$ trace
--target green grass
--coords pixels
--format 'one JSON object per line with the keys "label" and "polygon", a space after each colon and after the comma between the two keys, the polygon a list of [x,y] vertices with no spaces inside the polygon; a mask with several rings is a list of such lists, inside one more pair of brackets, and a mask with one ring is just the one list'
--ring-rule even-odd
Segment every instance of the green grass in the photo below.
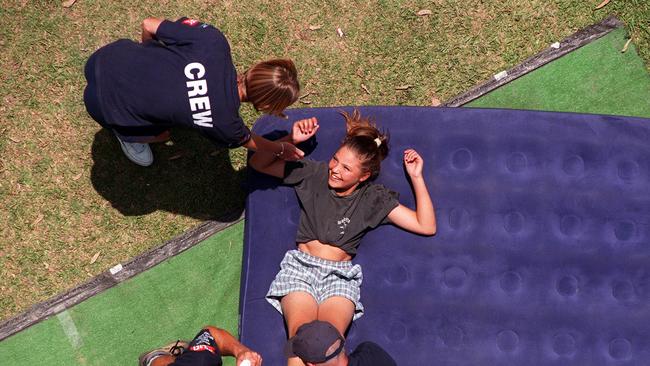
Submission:
{"label": "green grass", "polygon": [[565,56],[507,84],[507,86],[499,88],[466,105],[472,107],[527,109],[634,116],[650,118],[650,77],[636,53],[635,45],[630,45],[626,53],[620,52],[626,42],[626,30],[619,29]]}
{"label": "green grass", "polygon": [[[614,13],[630,25],[630,32],[647,69],[650,62],[650,4],[644,0],[614,0],[601,11],[592,10],[598,1],[570,0],[494,1],[303,1],[185,1],[175,2],[79,1],[65,10],[58,1],[31,1],[5,0],[0,10],[0,190],[0,318],[6,318],[58,292],[63,291],[190,228],[203,220],[242,210],[244,194],[239,185],[244,174],[245,152],[241,149],[229,151],[215,149],[209,142],[187,131],[173,131],[173,145],[155,145],[156,164],[147,170],[132,165],[123,157],[114,139],[87,117],[82,100],[84,62],[95,49],[118,38],[138,38],[141,19],[152,15],[171,18],[185,15],[205,20],[221,28],[230,40],[235,64],[240,71],[255,61],[277,56],[290,57],[298,64],[303,92],[311,92],[309,106],[384,104],[429,105],[433,96],[445,100],[538,52],[575,31]],[[249,107],[243,108],[242,115],[249,124],[259,116]],[[421,18],[415,13],[426,7],[433,15]],[[99,259],[91,265],[89,260],[99,251]],[[341,38],[335,33],[338,26],[346,34]],[[394,90],[401,85],[412,85],[405,91]],[[321,29],[310,31],[309,26],[320,25]]]}
{"label": "green grass", "polygon": [[[4,364],[15,366],[42,364],[67,366],[74,365],[133,365],[141,353],[161,346],[177,339],[190,339],[206,324],[215,325],[237,335],[240,268],[243,237],[243,223],[239,223],[211,237],[181,255],[171,258],[133,278],[93,297],[67,310],[67,314],[74,323],[80,342],[70,341],[58,316],[54,316],[31,327],[3,341],[0,345],[0,358]],[[230,357],[225,364],[229,366],[235,365]]]}

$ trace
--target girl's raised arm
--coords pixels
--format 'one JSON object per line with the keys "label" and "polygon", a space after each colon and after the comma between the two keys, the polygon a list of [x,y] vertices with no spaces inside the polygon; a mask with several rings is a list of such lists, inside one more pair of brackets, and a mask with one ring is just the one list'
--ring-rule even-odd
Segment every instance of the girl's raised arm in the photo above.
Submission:
{"label": "girl's raised arm", "polygon": [[401,204],[388,214],[388,219],[394,224],[406,230],[423,235],[434,235],[436,232],[436,220],[434,208],[425,182],[422,173],[424,162],[420,155],[414,149],[408,149],[404,151],[404,162],[406,170],[410,177],[416,201],[416,212]]}
{"label": "girl's raised arm", "polygon": [[280,178],[284,177],[285,162],[283,155],[297,144],[307,140],[314,136],[319,127],[316,117],[306,119],[300,120],[294,123],[291,134],[284,137],[276,141],[280,143],[283,149],[280,152],[275,154],[270,152],[259,150],[253,153],[249,161],[250,166],[257,171],[262,173]]}

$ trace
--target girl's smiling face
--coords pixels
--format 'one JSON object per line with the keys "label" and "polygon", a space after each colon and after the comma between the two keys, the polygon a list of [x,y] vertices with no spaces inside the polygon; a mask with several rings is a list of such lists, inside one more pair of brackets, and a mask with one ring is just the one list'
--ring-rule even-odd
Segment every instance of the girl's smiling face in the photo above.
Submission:
{"label": "girl's smiling face", "polygon": [[341,146],[329,161],[329,167],[328,186],[332,189],[336,191],[338,195],[347,195],[353,192],[360,183],[366,180],[370,177],[370,172],[363,169],[362,162],[359,158],[356,153],[346,146]]}

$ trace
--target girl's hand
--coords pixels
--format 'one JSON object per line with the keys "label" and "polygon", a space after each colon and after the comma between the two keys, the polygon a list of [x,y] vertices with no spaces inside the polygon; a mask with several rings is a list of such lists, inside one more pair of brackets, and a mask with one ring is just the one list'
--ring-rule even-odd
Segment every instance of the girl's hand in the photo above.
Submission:
{"label": "girl's hand", "polygon": [[262,364],[262,358],[258,353],[251,351],[244,351],[237,355],[236,360],[236,362],[237,366],[243,366],[242,363],[245,359],[249,361],[248,366],[261,366]]}
{"label": "girl's hand", "polygon": [[417,178],[422,176],[422,173],[424,162],[418,152],[413,149],[408,149],[404,151],[404,164],[407,172],[411,178]]}
{"label": "girl's hand", "polygon": [[319,127],[317,119],[314,117],[297,121],[293,125],[291,137],[294,144],[297,144],[305,141],[315,135]]}
{"label": "girl's hand", "polygon": [[287,142],[282,142],[283,148],[281,153],[276,156],[282,160],[289,161],[294,161],[301,160],[304,156],[304,152],[292,144]]}

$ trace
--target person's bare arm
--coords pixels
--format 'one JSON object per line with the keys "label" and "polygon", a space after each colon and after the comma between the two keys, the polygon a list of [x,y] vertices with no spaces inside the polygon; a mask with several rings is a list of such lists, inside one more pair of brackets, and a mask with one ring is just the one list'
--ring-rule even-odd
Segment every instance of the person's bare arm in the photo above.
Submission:
{"label": "person's bare arm", "polygon": [[141,37],[143,43],[149,40],[154,39],[159,26],[165,20],[158,18],[151,17],[143,20],[142,25],[142,32]]}
{"label": "person's bare arm", "polygon": [[[267,152],[269,151],[257,150],[251,157],[249,161],[250,166],[257,171],[280,178],[284,177],[285,159],[282,158],[282,154]],[[316,118],[307,118],[309,119],[300,120],[294,123],[291,134],[273,142],[282,145],[282,149],[286,151],[292,146],[307,140],[314,136],[319,127],[318,123]]]}
{"label": "person's bare arm", "polygon": [[275,141],[271,141],[261,136],[255,134],[251,134],[251,138],[243,146],[248,149],[257,152],[269,153],[282,159],[283,160],[294,161],[302,159],[304,156],[303,152],[292,144],[288,143],[280,144],[281,140]]}
{"label": "person's bare arm", "polygon": [[213,336],[221,354],[227,356],[231,356],[235,357],[237,361],[237,365],[240,365],[243,360],[249,360],[252,366],[262,366],[262,357],[257,353],[242,344],[227,331],[222,329],[211,326],[208,326],[204,329],[208,329],[211,335]]}
{"label": "person's bare arm", "polygon": [[[283,178],[286,162],[275,154],[267,151],[259,150],[253,153],[249,161],[250,167],[259,172],[279,178]],[[290,136],[286,136],[275,141],[285,146],[281,147],[285,150],[287,146],[292,146]]]}
{"label": "person's bare arm", "polygon": [[411,180],[416,201],[416,212],[401,204],[388,214],[388,219],[397,226],[415,233],[423,235],[434,235],[437,231],[435,212],[426,184],[422,175],[423,163],[422,159],[414,149],[409,149],[404,152],[404,164]]}

